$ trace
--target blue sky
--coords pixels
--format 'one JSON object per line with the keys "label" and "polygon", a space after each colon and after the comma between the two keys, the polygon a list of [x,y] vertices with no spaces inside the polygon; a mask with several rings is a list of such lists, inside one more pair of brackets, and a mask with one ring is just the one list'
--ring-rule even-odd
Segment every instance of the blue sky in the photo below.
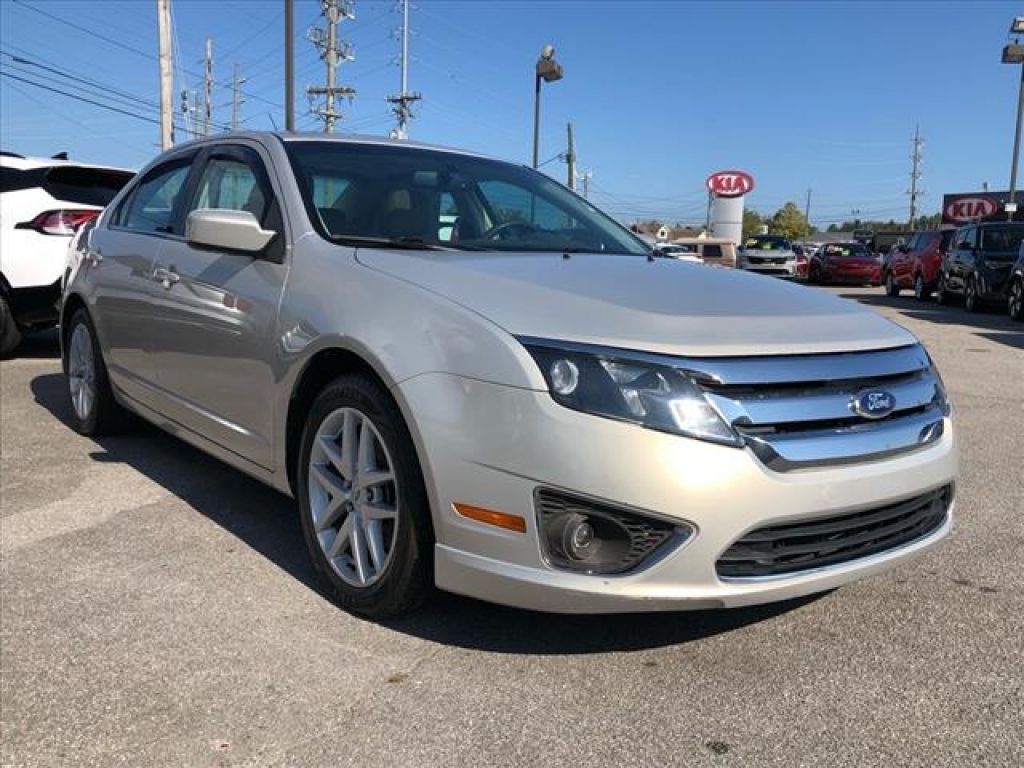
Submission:
{"label": "blue sky", "polygon": [[[1024,10],[1018,2],[700,2],[469,0],[416,0],[411,15],[411,87],[424,93],[410,130],[413,139],[469,148],[528,163],[531,149],[533,63],[542,44],[554,43],[566,78],[545,88],[540,156],[543,162],[564,148],[566,121],[574,122],[580,168],[593,171],[592,200],[621,218],[654,217],[671,221],[702,222],[704,213],[703,179],[713,170],[740,168],[752,172],[757,184],[747,206],[769,213],[790,199],[802,206],[808,188],[813,189],[811,221],[823,226],[861,210],[861,217],[906,218],[910,140],[917,122],[925,138],[922,211],[936,212],[944,192],[1007,187],[1019,71],[998,61],[1012,16]],[[1,71],[94,99],[94,88],[64,74],[115,87],[123,93],[116,107],[155,120],[157,87],[155,0],[0,0],[0,51],[37,63],[19,65],[0,55]],[[263,129],[283,124],[281,0],[172,0],[178,55],[176,90],[197,87],[205,36],[214,38],[216,90],[214,121],[229,121],[231,66],[237,62],[245,82],[244,126]],[[157,153],[158,125],[69,99],[4,76],[0,81],[0,143],[5,150],[47,155],[64,149],[81,160],[138,167]],[[341,129],[383,135],[394,125],[384,98],[398,90],[398,13],[393,1],[355,0],[356,18],[340,27],[357,58],[342,67],[341,80],[358,89],[354,102],[345,106]],[[318,2],[295,0],[298,127],[316,129],[303,93],[306,85],[323,81],[323,68],[303,34],[318,18]],[[555,160],[543,169],[562,179],[566,166]]]}

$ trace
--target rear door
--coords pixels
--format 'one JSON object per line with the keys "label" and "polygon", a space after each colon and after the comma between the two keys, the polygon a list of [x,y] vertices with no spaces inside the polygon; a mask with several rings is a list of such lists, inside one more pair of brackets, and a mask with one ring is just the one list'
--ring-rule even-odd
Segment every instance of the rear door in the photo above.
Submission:
{"label": "rear door", "polygon": [[184,214],[202,208],[246,210],[254,214],[263,227],[279,234],[264,253],[257,255],[196,248],[181,238],[165,243],[154,269],[171,278],[155,285],[153,346],[160,385],[165,396],[160,410],[180,425],[265,468],[272,467],[274,362],[277,339],[277,312],[287,273],[284,257],[285,230],[276,185],[269,171],[270,166],[255,144],[224,144],[205,151],[190,187]]}
{"label": "rear door", "polygon": [[184,202],[183,194],[196,152],[176,156],[148,171],[103,223],[91,232],[89,258],[80,268],[80,278],[93,298],[93,315],[113,383],[127,395],[152,408],[158,401],[157,380],[152,343],[155,326],[152,311],[153,288],[152,271],[159,250],[166,243],[180,237],[179,211]]}
{"label": "rear door", "polygon": [[966,278],[969,270],[973,269],[974,251],[977,246],[977,227],[969,226],[958,231],[947,277],[949,288],[958,291],[963,291],[966,283]]}

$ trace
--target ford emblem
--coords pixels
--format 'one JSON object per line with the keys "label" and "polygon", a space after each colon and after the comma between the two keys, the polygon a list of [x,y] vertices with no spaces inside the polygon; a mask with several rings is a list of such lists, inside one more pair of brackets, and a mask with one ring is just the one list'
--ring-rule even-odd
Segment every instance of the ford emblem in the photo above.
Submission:
{"label": "ford emblem", "polygon": [[856,394],[851,400],[850,406],[854,413],[868,419],[881,419],[892,413],[895,408],[895,397],[889,392],[882,390],[865,390]]}

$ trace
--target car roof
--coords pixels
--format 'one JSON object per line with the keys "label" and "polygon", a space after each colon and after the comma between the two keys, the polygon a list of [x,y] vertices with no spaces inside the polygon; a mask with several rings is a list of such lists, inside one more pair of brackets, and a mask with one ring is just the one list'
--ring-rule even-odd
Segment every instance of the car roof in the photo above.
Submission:
{"label": "car roof", "polygon": [[75,167],[117,171],[134,174],[133,170],[115,166],[94,164],[54,158],[27,157],[4,152],[0,157],[0,167],[6,167],[21,170],[32,170],[40,168],[57,167]]}
{"label": "car roof", "polygon": [[318,132],[256,131],[239,131],[224,133],[176,145],[175,149],[190,146],[204,146],[223,143],[246,138],[260,140],[275,138],[285,143],[302,142],[314,142],[362,145],[390,146],[444,152],[505,162],[509,161],[485,154],[452,147],[384,137],[358,134],[326,134]]}

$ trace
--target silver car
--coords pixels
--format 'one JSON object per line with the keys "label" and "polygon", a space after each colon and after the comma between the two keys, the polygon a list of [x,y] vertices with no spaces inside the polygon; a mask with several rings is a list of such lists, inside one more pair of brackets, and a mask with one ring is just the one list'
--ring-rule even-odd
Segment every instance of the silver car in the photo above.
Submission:
{"label": "silver car", "polygon": [[910,333],[849,301],[747,274],[656,258],[628,231],[560,184],[528,168],[462,152],[387,140],[251,133],[228,135],[174,148],[145,168],[77,242],[78,263],[63,302],[62,345],[74,426],[88,436],[115,429],[129,410],[296,499],[311,559],[342,607],[371,616],[393,615],[418,604],[435,587],[509,605],[559,612],[641,611],[748,605],[822,591],[886,569],[932,547],[949,532],[957,463],[949,402],[927,353]]}
{"label": "silver car", "polygon": [[[747,239],[739,253],[739,266],[744,270],[786,278],[795,278],[799,276],[797,251],[791,241],[784,237],[772,235],[759,235]],[[806,258],[803,265],[806,267]]]}

